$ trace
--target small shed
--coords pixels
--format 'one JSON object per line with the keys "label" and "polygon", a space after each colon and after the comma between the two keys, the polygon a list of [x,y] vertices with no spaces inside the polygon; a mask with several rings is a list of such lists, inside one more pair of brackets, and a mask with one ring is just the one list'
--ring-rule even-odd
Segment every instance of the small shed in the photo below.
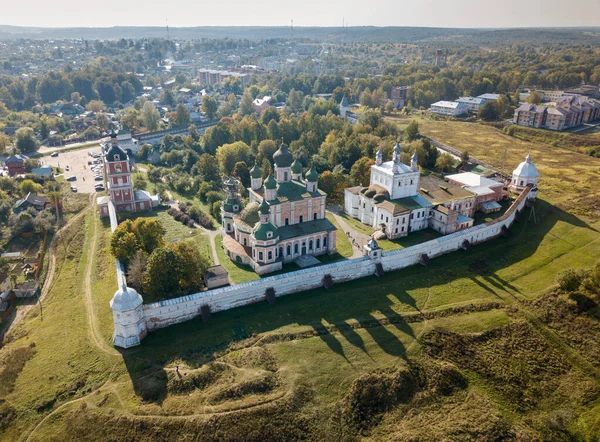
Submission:
{"label": "small shed", "polygon": [[205,286],[209,289],[215,288],[227,285],[230,283],[228,273],[224,267],[220,265],[210,266],[205,272],[204,275],[204,280]]}
{"label": "small shed", "polygon": [[24,297],[30,297],[34,296],[38,293],[39,289],[39,281],[26,281],[17,284],[13,290],[16,296],[21,298]]}

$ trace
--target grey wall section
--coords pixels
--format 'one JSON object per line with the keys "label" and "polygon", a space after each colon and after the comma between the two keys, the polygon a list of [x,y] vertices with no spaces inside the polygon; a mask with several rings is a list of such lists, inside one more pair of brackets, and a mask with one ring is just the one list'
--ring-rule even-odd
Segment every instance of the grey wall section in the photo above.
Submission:
{"label": "grey wall section", "polygon": [[508,228],[513,224],[516,214],[524,209],[531,186],[529,186],[518,197],[504,215],[488,223],[480,225],[414,246],[385,253],[377,260],[366,257],[339,262],[265,278],[250,282],[216,289],[150,304],[144,306],[144,314],[148,331],[185,321],[198,316],[203,305],[209,305],[213,313],[265,300],[265,293],[268,288],[273,288],[277,297],[322,287],[323,276],[329,274],[336,283],[362,278],[374,274],[377,262],[381,262],[385,271],[398,270],[419,263],[422,254],[426,254],[431,258],[459,250],[467,239],[472,245],[500,236],[503,227]]}

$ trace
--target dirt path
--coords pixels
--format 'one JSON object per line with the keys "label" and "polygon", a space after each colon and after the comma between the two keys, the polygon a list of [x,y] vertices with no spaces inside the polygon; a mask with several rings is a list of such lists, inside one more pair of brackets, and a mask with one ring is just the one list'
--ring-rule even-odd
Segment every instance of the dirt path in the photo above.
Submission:
{"label": "dirt path", "polygon": [[[334,212],[330,212],[338,223],[342,229],[344,234],[349,233],[348,239],[351,241],[352,245],[353,253],[350,259],[359,258],[363,256],[363,246],[367,244],[371,237],[367,235],[357,231],[347,224],[343,218]],[[357,243],[360,247],[356,247]],[[338,232],[340,235],[342,232]],[[352,240],[354,240],[354,244]]]}
{"label": "dirt path", "polygon": [[102,351],[108,354],[116,356],[121,354],[114,349],[110,347],[103,341],[102,336],[99,330],[98,321],[94,309],[91,281],[93,266],[95,262],[97,237],[97,221],[93,213],[91,223],[92,228],[90,238],[87,263],[83,283],[84,283],[85,301],[86,306],[89,330],[94,344]]}

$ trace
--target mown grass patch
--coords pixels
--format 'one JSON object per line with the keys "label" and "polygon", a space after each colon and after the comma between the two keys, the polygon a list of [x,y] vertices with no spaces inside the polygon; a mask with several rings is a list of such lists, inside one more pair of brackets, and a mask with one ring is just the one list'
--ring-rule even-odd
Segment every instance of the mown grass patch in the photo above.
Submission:
{"label": "mown grass patch", "polygon": [[[347,237],[345,233],[335,218],[329,211],[326,215],[327,219],[335,226],[337,230],[336,235],[336,246],[337,252],[340,256],[344,258],[348,258],[352,256],[353,252],[352,245]],[[327,259],[323,260],[321,256],[319,258],[322,262],[326,262]]]}
{"label": "mown grass patch", "polygon": [[230,282],[237,284],[259,279],[259,275],[254,272],[249,266],[235,263],[228,257],[222,245],[222,237],[218,234],[215,238],[215,247],[220,264],[226,269],[229,274]]}

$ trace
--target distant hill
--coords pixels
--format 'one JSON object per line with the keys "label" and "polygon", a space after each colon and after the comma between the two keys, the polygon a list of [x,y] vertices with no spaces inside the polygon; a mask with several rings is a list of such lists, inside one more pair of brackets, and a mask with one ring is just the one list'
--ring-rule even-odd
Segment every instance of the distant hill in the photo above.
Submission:
{"label": "distant hill", "polygon": [[[563,42],[586,41],[590,43],[600,43],[600,28],[538,28],[492,29],[431,28],[423,27],[386,27],[363,26],[359,27],[295,27],[293,33],[294,38],[305,38],[335,42],[343,41],[384,42],[453,41],[462,41],[466,39],[478,44],[487,44],[497,42],[541,41],[558,41]],[[97,39],[144,38],[166,38],[166,31],[164,27],[143,27],[125,26],[98,28],[49,28],[0,25],[0,39],[13,39],[22,38],[45,39],[77,38],[93,40]],[[170,27],[170,38],[183,40],[208,38],[213,39],[224,38],[258,40],[277,38],[292,38],[291,28],[282,26],[266,27],[237,26],[233,27],[215,26],[213,27]]]}

